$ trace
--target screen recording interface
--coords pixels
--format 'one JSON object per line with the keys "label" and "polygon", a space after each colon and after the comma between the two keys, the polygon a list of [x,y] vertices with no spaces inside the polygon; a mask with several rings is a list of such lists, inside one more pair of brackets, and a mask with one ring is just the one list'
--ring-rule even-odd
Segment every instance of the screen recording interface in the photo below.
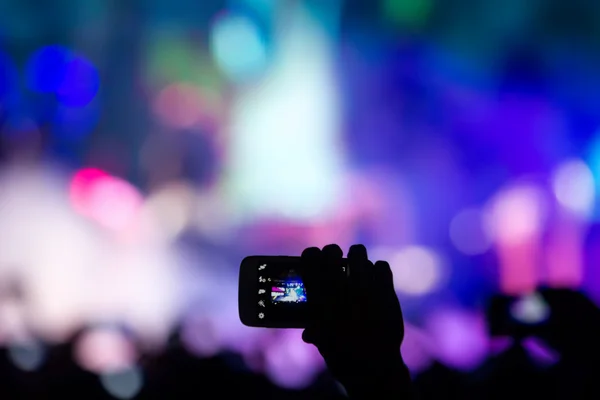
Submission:
{"label": "screen recording interface", "polygon": [[297,307],[307,301],[305,287],[296,269],[288,264],[270,263],[263,263],[258,265],[258,278],[259,286],[258,293],[259,297],[258,304],[258,318],[262,319],[266,318],[268,313],[272,313],[269,317],[275,317],[286,309],[293,307]]}

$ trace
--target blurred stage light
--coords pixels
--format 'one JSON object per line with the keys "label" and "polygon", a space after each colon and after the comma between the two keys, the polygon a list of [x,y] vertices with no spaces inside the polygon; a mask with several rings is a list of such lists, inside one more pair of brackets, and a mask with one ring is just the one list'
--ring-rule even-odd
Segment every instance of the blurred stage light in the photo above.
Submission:
{"label": "blurred stage light", "polygon": [[441,362],[453,368],[464,370],[473,370],[484,362],[488,354],[489,342],[485,320],[483,316],[459,310],[446,310],[437,312],[428,317],[426,324],[433,353]]}
{"label": "blurred stage light", "polygon": [[249,9],[256,13],[266,20],[269,21],[273,15],[274,12],[277,5],[277,0],[229,0],[230,5],[232,9]]}
{"label": "blurred stage light", "polygon": [[101,225],[109,229],[120,231],[131,227],[136,222],[143,203],[143,198],[140,192],[132,185],[126,181],[108,174],[100,170],[92,168],[83,168],[72,177],[70,188],[70,196],[72,204],[76,211],[94,220]]}
{"label": "blurred stage light", "polygon": [[126,369],[100,374],[100,380],[105,390],[113,397],[119,399],[131,399],[136,397],[142,389],[143,383],[143,373],[141,369],[135,365]]}
{"label": "blurred stage light", "polygon": [[174,239],[182,233],[193,221],[194,207],[196,196],[195,190],[184,182],[169,184],[150,194],[144,204],[142,213],[151,220],[157,234],[169,240]]}
{"label": "blurred stage light", "polygon": [[319,26],[305,14],[290,14],[290,21],[279,42],[281,51],[271,73],[260,86],[242,92],[233,105],[230,130],[231,134],[226,171],[225,184],[230,196],[234,218],[249,219],[264,217],[283,218],[302,221],[321,219],[336,213],[343,190],[342,150],[339,145],[340,121],[337,90],[332,70],[331,49],[326,36]]}
{"label": "blurred stage light", "polygon": [[46,351],[43,345],[37,341],[29,340],[31,341],[18,342],[9,344],[8,351],[9,358],[15,366],[24,371],[28,371],[29,372],[34,371],[40,368],[44,362],[46,357]]}
{"label": "blurred stage light", "polygon": [[213,56],[217,64],[228,78],[235,83],[243,82],[249,79],[256,78],[264,71],[268,63],[268,51],[266,42],[254,21],[248,17],[240,14],[225,12],[216,18],[211,29],[210,45]]}
{"label": "blurred stage light", "polygon": [[89,104],[98,92],[100,83],[99,73],[94,65],[87,59],[77,55],[67,48],[59,46],[47,46],[38,50],[30,57],[26,69],[28,87],[34,91],[46,93],[55,93],[59,101],[67,107],[81,107]]}
{"label": "blurred stage light", "polygon": [[408,246],[383,258],[387,260],[390,264],[393,274],[394,285],[397,292],[412,295],[424,295],[436,290],[443,284],[446,277],[445,265],[441,257],[432,250],[418,246]]}
{"label": "blurred stage light", "polygon": [[0,50],[0,103],[3,109],[8,109],[14,105],[19,96],[18,84],[19,82],[19,74],[16,66],[11,58]]}
{"label": "blurred stage light", "polygon": [[279,331],[276,337],[266,346],[265,355],[267,374],[274,383],[285,388],[301,389],[307,387],[313,382],[314,378],[324,366],[322,358],[316,350],[314,346],[304,343],[301,337],[302,330],[289,330]]}
{"label": "blurred stage light", "polygon": [[72,53],[69,49],[59,46],[46,46],[36,51],[29,59],[26,68],[26,73],[28,88],[34,91],[48,93],[56,93],[65,80],[69,67],[69,63],[72,58]]}
{"label": "blurred stage light", "polygon": [[533,293],[523,297],[513,304],[510,311],[512,316],[523,323],[528,324],[534,324],[541,323],[549,317],[550,313],[550,309],[539,293]]}
{"label": "blurred stage light", "polygon": [[130,340],[122,333],[116,329],[110,328],[95,328],[81,334],[82,335],[75,344],[75,357],[79,365],[86,370],[100,374],[109,373],[113,373],[124,370],[133,366],[137,355],[134,347]]}
{"label": "blurred stage light", "polygon": [[76,140],[81,139],[90,134],[94,130],[98,123],[100,118],[100,108],[98,104],[91,103],[86,106],[74,108],[61,105],[57,108],[52,129],[54,136],[68,140]]}
{"label": "blurred stage light", "polygon": [[381,0],[382,11],[386,19],[403,27],[416,28],[423,26],[427,21],[432,11],[434,5],[431,0]]}
{"label": "blurred stage light", "polygon": [[559,203],[565,208],[577,216],[587,218],[592,214],[595,203],[595,184],[592,172],[585,162],[581,160],[575,159],[566,162],[560,165],[554,172],[552,183],[554,193]]}
{"label": "blurred stage light", "polygon": [[405,363],[412,373],[418,373],[427,369],[433,362],[428,345],[430,341],[429,337],[420,329],[405,321],[405,334],[401,350],[402,356]]}
{"label": "blurred stage light", "polygon": [[64,77],[57,89],[57,96],[59,101],[64,105],[70,107],[83,107],[90,103],[98,93],[100,86],[100,79],[99,74],[96,68],[90,61],[83,57],[79,56],[75,56],[67,63]]}
{"label": "blurred stage light", "polygon": [[552,366],[556,364],[560,359],[560,355],[556,352],[551,349],[540,340],[534,337],[530,337],[523,340],[523,346],[531,357],[538,365],[546,367]]}
{"label": "blurred stage light", "polygon": [[217,355],[222,348],[221,341],[217,335],[215,324],[211,319],[206,316],[200,316],[193,314],[184,318],[181,329],[181,340],[190,352],[201,357],[209,358]]}
{"label": "blurred stage light", "polygon": [[485,253],[491,247],[491,241],[484,227],[484,215],[480,210],[472,208],[461,211],[455,216],[450,223],[449,235],[454,245],[458,250],[467,255],[476,255]]}
{"label": "blurred stage light", "polygon": [[499,276],[500,286],[503,293],[514,295],[528,293],[535,289],[540,280],[538,269],[541,247],[540,236],[546,221],[548,206],[546,194],[538,185],[521,183],[501,190],[489,203],[486,213],[486,228],[493,239],[499,260]]}
{"label": "blurred stage light", "polygon": [[202,120],[203,116],[203,100],[198,88],[193,85],[185,83],[176,83],[167,86],[160,91],[154,102],[154,112],[166,126],[177,129],[191,128]]}
{"label": "blurred stage light", "polygon": [[54,175],[55,171],[47,166],[40,166],[39,170],[14,170],[3,176],[0,185],[0,221],[0,235],[4,238],[0,243],[0,268],[22,284],[28,309],[28,321],[33,329],[45,339],[52,341],[60,341],[67,337],[82,320],[94,292],[89,290],[90,272],[104,260],[102,250],[104,244],[100,236],[83,220],[72,211],[64,189],[66,181],[62,176]]}
{"label": "blurred stage light", "polygon": [[545,220],[547,209],[547,204],[545,196],[541,189],[535,186],[523,184],[508,188],[500,192],[492,201],[485,218],[485,222],[486,228],[496,242],[509,245],[518,244],[538,234],[540,231]]}

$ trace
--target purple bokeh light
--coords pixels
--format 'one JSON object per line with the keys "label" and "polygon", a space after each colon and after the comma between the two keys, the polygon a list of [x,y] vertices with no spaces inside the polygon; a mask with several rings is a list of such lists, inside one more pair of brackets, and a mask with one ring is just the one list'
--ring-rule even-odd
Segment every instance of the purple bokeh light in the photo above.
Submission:
{"label": "purple bokeh light", "polygon": [[489,340],[484,317],[476,313],[460,310],[443,310],[432,313],[428,318],[426,324],[430,339],[431,352],[438,360],[447,365],[460,370],[472,370],[478,367],[487,357],[489,348]]}

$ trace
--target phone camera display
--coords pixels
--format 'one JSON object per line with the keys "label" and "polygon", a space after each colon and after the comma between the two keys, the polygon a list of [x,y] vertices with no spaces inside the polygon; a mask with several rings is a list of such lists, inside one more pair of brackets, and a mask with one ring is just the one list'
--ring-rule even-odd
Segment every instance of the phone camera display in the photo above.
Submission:
{"label": "phone camera display", "polygon": [[306,306],[307,298],[304,284],[298,272],[298,266],[297,262],[290,262],[286,260],[287,262],[260,263],[257,268],[258,278],[258,285],[257,316],[259,320],[269,321],[270,323],[289,322],[301,319]]}
{"label": "phone camera display", "polygon": [[271,288],[271,301],[276,304],[279,303],[299,303],[306,302],[306,294],[303,282],[302,281],[295,270],[291,269],[286,271],[282,271],[278,276],[273,276]]}

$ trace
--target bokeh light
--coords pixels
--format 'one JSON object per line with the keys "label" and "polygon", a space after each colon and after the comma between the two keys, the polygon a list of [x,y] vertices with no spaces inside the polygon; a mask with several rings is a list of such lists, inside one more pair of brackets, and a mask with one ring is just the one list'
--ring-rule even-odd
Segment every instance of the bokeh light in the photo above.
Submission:
{"label": "bokeh light", "polygon": [[75,355],[79,364],[87,370],[96,373],[113,373],[124,370],[134,365],[137,355],[132,343],[124,334],[113,328],[94,328],[82,334],[76,345]]}
{"label": "bokeh light", "polygon": [[134,366],[126,369],[100,374],[100,380],[105,390],[113,397],[117,399],[131,399],[136,397],[143,387],[143,373],[139,367]]}
{"label": "bokeh light", "polygon": [[278,334],[274,341],[268,344],[266,350],[266,363],[267,373],[275,383],[283,387],[290,388],[302,388],[306,387],[313,381],[314,377],[324,365],[323,361],[315,347],[307,344],[303,342],[301,336],[302,330],[284,330]]}
{"label": "bokeh light", "polygon": [[461,370],[470,370],[474,369],[484,362],[488,352],[489,344],[485,319],[482,315],[462,310],[441,310],[431,314],[427,319],[426,326],[430,336],[432,351],[436,358],[445,364]]}
{"label": "bokeh light", "polygon": [[538,234],[542,228],[544,222],[547,215],[547,203],[545,195],[542,190],[536,186],[530,185],[519,185],[500,192],[492,202],[485,220],[486,228],[495,241],[508,245],[513,244],[518,244]]}
{"label": "bokeh light", "polygon": [[172,128],[183,129],[192,127],[202,120],[204,109],[204,102],[198,88],[190,84],[182,83],[176,83],[167,86],[160,91],[154,103],[154,111],[163,123]]}
{"label": "bokeh light", "polygon": [[67,64],[64,78],[57,89],[58,100],[63,104],[70,107],[83,107],[90,103],[94,98],[98,92],[100,87],[100,79],[99,74],[95,66],[88,60],[80,56],[74,56]]}
{"label": "bokeh light", "polygon": [[211,34],[211,51],[217,64],[230,80],[234,82],[242,82],[259,76],[265,69],[268,63],[268,49],[265,39],[254,21],[245,15],[225,12],[216,18],[213,24]]}
{"label": "bokeh light", "polygon": [[34,340],[23,342],[17,342],[9,345],[8,352],[9,357],[13,364],[17,366],[21,370],[30,372],[38,370],[43,364],[46,358],[46,350],[42,344]]}
{"label": "bokeh light", "polygon": [[405,334],[401,350],[402,356],[405,363],[412,373],[418,373],[427,369],[434,361],[431,350],[429,345],[430,339],[424,330],[409,323],[405,322]]}
{"label": "bokeh light", "polygon": [[77,172],[72,178],[70,190],[71,201],[75,209],[82,214],[91,218],[106,228],[117,230],[123,230],[132,226],[137,220],[143,202],[141,194],[134,186],[124,180],[110,175],[100,170],[92,168],[86,168]]}
{"label": "bokeh light", "polygon": [[232,209],[232,219],[251,220],[258,218],[281,218],[306,222],[318,220],[334,213],[344,192],[342,185],[344,155],[338,144],[340,129],[340,111],[338,88],[333,76],[331,49],[317,23],[304,13],[298,13],[280,38],[280,52],[273,69],[260,87],[243,91],[237,98],[232,106],[229,130],[231,134],[226,167],[226,186]]}
{"label": "bokeh light", "polygon": [[77,140],[85,138],[92,133],[100,121],[101,111],[100,107],[92,102],[86,106],[82,107],[69,107],[61,105],[57,108],[54,121],[53,134],[60,139],[69,140]]}
{"label": "bokeh light", "polygon": [[440,288],[444,283],[447,276],[446,266],[441,256],[431,249],[420,246],[408,246],[392,253],[388,253],[388,256],[383,258],[389,261],[392,270],[395,289],[399,292],[410,295],[423,295],[428,294]]}
{"label": "bokeh light", "polygon": [[485,218],[483,212],[474,208],[463,210],[454,217],[450,223],[449,234],[454,245],[458,250],[467,255],[475,255],[484,253],[491,247],[491,240],[484,225]]}
{"label": "bokeh light", "polygon": [[433,9],[433,5],[431,0],[382,0],[381,4],[383,16],[387,19],[403,27],[414,28],[420,28],[426,23]]}
{"label": "bokeh light", "polygon": [[541,296],[540,294],[534,292],[534,293],[526,295],[514,303],[510,310],[512,317],[526,324],[536,324],[544,321],[550,316],[550,310],[548,305]]}
{"label": "bokeh light", "polygon": [[56,94],[58,100],[64,105],[70,107],[82,107],[90,103],[99,91],[100,81],[98,70],[90,61],[65,47],[54,45],[41,48],[30,57],[26,70],[28,87],[33,91]]}
{"label": "bokeh light", "polygon": [[184,182],[174,182],[151,193],[146,199],[144,203],[142,213],[152,220],[158,235],[163,237],[168,240],[174,239],[186,230],[192,223],[194,219],[195,204],[197,200],[197,196],[193,188],[188,184]]}
{"label": "bokeh light", "polygon": [[558,201],[563,207],[577,216],[582,218],[586,218],[590,216],[594,208],[595,202],[595,184],[593,175],[590,169],[584,161],[576,159],[567,161],[560,165],[554,173],[552,183],[554,193]]}
{"label": "bokeh light", "polygon": [[534,337],[528,337],[523,342],[523,346],[534,361],[539,365],[546,367],[550,367],[556,365],[560,359],[560,355],[549,347],[539,339]]}
{"label": "bokeh light", "polygon": [[54,45],[44,47],[36,51],[30,58],[27,65],[27,82],[30,89],[36,91],[47,93],[56,93],[64,82],[68,72],[69,67],[69,63],[72,57],[72,52],[68,49],[61,46]]}

